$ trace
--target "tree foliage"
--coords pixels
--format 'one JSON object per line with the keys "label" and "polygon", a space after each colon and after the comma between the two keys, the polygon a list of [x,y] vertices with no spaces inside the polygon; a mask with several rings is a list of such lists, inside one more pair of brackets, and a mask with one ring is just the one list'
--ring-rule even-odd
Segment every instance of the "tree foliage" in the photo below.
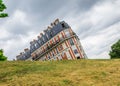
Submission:
{"label": "tree foliage", "polygon": [[0,61],[4,61],[7,60],[7,56],[6,58],[3,54],[4,53],[2,49],[0,49]]}
{"label": "tree foliage", "polygon": [[6,8],[6,7],[3,2],[4,1],[0,0],[0,18],[3,18],[8,16],[8,14],[7,13],[3,13],[3,12]]}
{"label": "tree foliage", "polygon": [[[3,18],[8,16],[8,14],[6,13],[2,13],[6,8],[6,7],[3,2],[4,1],[0,0],[0,18]],[[7,56],[6,58],[3,54],[4,53],[2,49],[0,49],[0,61],[4,61],[7,60]]]}
{"label": "tree foliage", "polygon": [[120,38],[116,43],[111,46],[111,50],[109,54],[111,58],[120,58]]}

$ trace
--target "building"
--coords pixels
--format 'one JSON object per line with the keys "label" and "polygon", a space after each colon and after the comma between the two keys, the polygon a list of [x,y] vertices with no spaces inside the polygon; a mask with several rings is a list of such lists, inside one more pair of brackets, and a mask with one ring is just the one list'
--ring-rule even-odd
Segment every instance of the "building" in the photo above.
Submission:
{"label": "building", "polygon": [[20,55],[16,56],[17,60],[36,60],[34,61],[41,60],[43,61],[48,60],[66,60],[79,59],[83,59],[87,58],[87,57],[83,49],[79,39],[77,35],[75,34],[71,28],[66,22],[62,21],[60,23],[59,19],[57,19],[49,26],[48,27],[48,28],[41,33],[40,34],[35,41],[35,38],[34,40],[30,42],[30,49],[24,49],[24,52],[20,53]]}

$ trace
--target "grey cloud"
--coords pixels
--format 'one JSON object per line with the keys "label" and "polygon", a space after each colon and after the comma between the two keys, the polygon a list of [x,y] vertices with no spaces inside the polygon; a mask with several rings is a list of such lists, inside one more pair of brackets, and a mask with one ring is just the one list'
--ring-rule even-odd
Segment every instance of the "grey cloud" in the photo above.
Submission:
{"label": "grey cloud", "polygon": [[27,26],[20,24],[16,24],[15,26],[11,27],[13,29],[8,29],[9,32],[15,35],[27,35],[27,31],[29,30],[30,32],[31,28],[28,26]]}
{"label": "grey cloud", "polygon": [[[8,8],[7,8],[6,12],[8,12],[9,16],[9,18],[2,19],[2,21],[0,18],[0,23],[1,25],[5,25],[5,30],[12,35],[9,35],[11,36],[0,40],[2,43],[0,46],[0,48],[4,48],[6,49],[5,51],[9,57],[10,60],[14,56],[24,48],[29,45],[28,40],[32,39],[33,38],[32,35],[35,36],[32,34],[28,34],[31,32],[35,32],[33,33],[37,34],[47,27],[46,25],[48,25],[56,18],[60,18],[61,20],[66,19],[68,24],[71,22],[71,26],[78,28],[75,31],[79,36],[81,40],[86,40],[84,41],[83,42],[83,47],[88,55],[92,57],[93,56],[102,55],[105,53],[103,52],[108,52],[108,46],[120,37],[114,35],[119,33],[115,32],[112,32],[112,29],[108,28],[115,25],[120,21],[120,17],[118,11],[119,6],[115,9],[114,6],[119,3],[114,3],[112,2],[116,2],[112,0],[18,0],[20,1],[15,0],[9,1],[11,0],[4,0]],[[114,9],[116,10],[111,10],[114,12],[106,16],[103,12],[104,12],[102,8],[102,11],[100,11],[104,17],[99,20],[96,16],[96,18],[93,17],[99,14],[92,14],[97,12],[93,9],[100,6],[102,7],[104,5],[104,1],[106,3],[113,3],[109,5]],[[9,20],[14,17],[13,15],[17,10],[21,11],[27,15],[26,18],[27,19],[23,21],[25,22],[19,22],[19,18],[14,24],[5,24],[7,20]],[[107,40],[102,40],[100,37],[100,41],[104,41],[107,43],[103,44],[100,44],[96,42],[95,44],[92,44],[89,42],[94,41],[94,37],[99,37],[100,33],[101,34],[105,35],[105,39]],[[15,54],[13,55],[11,55],[10,51],[12,43],[13,43],[13,45],[16,40],[17,42],[19,38],[20,39],[19,42],[18,41],[15,47],[12,48],[15,50]],[[95,20],[96,24],[93,24],[93,21],[92,23],[91,18]],[[111,33],[107,33],[107,29],[111,29]],[[110,36],[113,36],[114,40],[110,41],[112,40],[108,37]],[[5,43],[7,47],[3,46],[5,47],[1,46]],[[25,41],[24,38],[28,41],[27,42],[23,42]],[[27,21],[28,25],[25,24]],[[32,36],[30,37],[28,39],[28,36]],[[91,50],[86,50],[88,49],[93,49]],[[13,20],[12,20],[13,22],[15,21]],[[119,28],[118,32],[120,30]],[[15,40],[14,41],[10,41],[13,40]],[[8,43],[5,42],[8,41]],[[9,49],[6,48],[9,47]],[[19,47],[16,46],[18,46],[19,44]],[[92,48],[95,47],[97,48]]]}
{"label": "grey cloud", "polygon": [[7,7],[6,12],[10,15],[8,16],[12,16],[12,15],[17,8],[18,10],[18,7],[21,3],[21,1],[11,0],[13,1],[4,0],[4,2]]}
{"label": "grey cloud", "polygon": [[[97,33],[97,35],[102,33],[100,33],[100,32],[114,25],[115,24],[119,23],[120,22],[119,19],[114,21],[110,21],[107,23],[103,25],[105,26],[101,26],[99,29],[96,25],[95,27],[93,26],[91,25],[93,24],[87,24],[82,26],[84,27],[79,27],[82,29],[78,30],[78,32],[76,32],[77,34],[81,33],[80,36],[81,39],[83,39],[89,36],[96,36]],[[118,28],[118,30],[119,30],[119,29]],[[113,35],[113,34],[112,33],[112,35]]]}
{"label": "grey cloud", "polygon": [[[92,23],[89,22],[81,25],[79,28],[82,28],[78,30],[78,32],[77,33],[82,33],[80,35],[81,38],[84,38],[89,36],[95,36],[96,34],[100,34],[101,31],[105,30],[105,29],[107,29],[112,26],[120,22],[120,16],[117,16],[115,19],[110,19],[111,20],[107,19],[107,20],[103,21],[104,22],[96,25],[92,25]],[[120,30],[119,28],[118,30]],[[102,21],[101,21],[102,22]]]}
{"label": "grey cloud", "polygon": [[91,30],[93,26],[89,21],[88,23],[84,23],[79,27],[77,28],[79,28],[77,32],[75,33],[79,34],[81,39],[83,39],[88,36],[90,35]]}
{"label": "grey cloud", "polygon": [[50,16],[55,14],[53,13],[55,13],[59,10],[60,10],[61,7],[67,4],[64,3],[67,3],[66,0],[61,0],[63,1],[57,0],[50,0],[52,1],[46,0],[35,0],[37,1],[30,0],[29,2],[27,1],[23,1],[22,4],[17,8],[24,11],[28,14],[26,15],[32,16],[29,18],[31,18],[33,22],[33,20],[36,21],[46,22],[46,21],[49,17]]}
{"label": "grey cloud", "polygon": [[120,16],[116,16],[116,18],[109,20],[109,18],[107,22],[106,20],[102,25],[99,26],[102,26],[98,28],[102,29],[107,28],[115,24],[120,22]]}
{"label": "grey cloud", "polygon": [[77,6],[76,6],[79,11],[87,11],[91,9],[94,5],[97,5],[95,4],[101,1],[102,0],[79,0],[75,3],[77,3]]}
{"label": "grey cloud", "polygon": [[[34,21],[36,23],[39,21],[46,22],[45,20],[49,21],[47,19],[51,16],[53,15],[53,17],[55,13],[59,11],[63,6],[65,8],[61,10],[67,10],[63,12],[65,12],[65,14],[72,12],[71,11],[75,12],[74,11],[76,10],[77,15],[78,13],[79,12],[88,10],[98,2],[100,1],[96,0],[73,0],[75,1],[71,0],[50,0],[52,1],[46,0],[34,0],[36,1],[31,0],[27,1],[23,0],[19,1],[13,0],[12,2],[4,1],[8,4],[6,4],[8,7],[7,11],[11,13],[9,13],[10,15],[10,17],[15,10],[13,9],[18,9],[23,11],[27,13],[27,15],[31,18],[28,20]],[[60,17],[59,14],[56,16]]]}

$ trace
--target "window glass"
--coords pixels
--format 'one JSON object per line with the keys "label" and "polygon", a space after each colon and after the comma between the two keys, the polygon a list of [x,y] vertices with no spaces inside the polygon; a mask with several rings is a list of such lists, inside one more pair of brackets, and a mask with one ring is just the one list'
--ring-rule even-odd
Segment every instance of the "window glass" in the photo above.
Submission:
{"label": "window glass", "polygon": [[53,57],[54,56],[54,52],[52,52]]}
{"label": "window glass", "polygon": [[76,48],[74,51],[75,54],[78,54],[78,52]]}
{"label": "window glass", "polygon": [[42,41],[38,40],[38,43],[41,44],[41,42]]}
{"label": "window glass", "polygon": [[43,36],[43,40],[45,43],[45,38]]}
{"label": "window glass", "polygon": [[70,44],[73,45],[74,45],[74,43],[72,39],[69,39]]}
{"label": "window glass", "polygon": [[60,50],[63,50],[63,46],[61,44],[59,47]]}
{"label": "window glass", "polygon": [[37,49],[37,44],[35,42],[35,46]]}
{"label": "window glass", "polygon": [[65,34],[68,38],[70,35],[70,33],[68,29],[66,31],[65,29]]}
{"label": "window glass", "polygon": [[62,23],[62,27],[65,28],[66,28],[66,27],[64,23]]}
{"label": "window glass", "polygon": [[56,49],[58,55],[58,51],[56,47]]}
{"label": "window glass", "polygon": [[47,33],[46,36],[48,40],[49,38],[48,34]]}
{"label": "window glass", "polygon": [[48,59],[50,59],[50,56],[48,56]]}

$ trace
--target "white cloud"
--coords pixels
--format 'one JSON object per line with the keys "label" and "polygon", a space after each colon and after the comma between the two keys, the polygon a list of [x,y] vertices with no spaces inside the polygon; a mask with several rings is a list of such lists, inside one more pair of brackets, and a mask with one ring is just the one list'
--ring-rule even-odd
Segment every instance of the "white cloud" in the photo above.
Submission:
{"label": "white cloud", "polygon": [[0,33],[1,37],[0,35],[0,40],[5,39],[11,36],[11,35],[8,31],[4,30],[6,29],[1,27],[0,29]]}
{"label": "white cloud", "polygon": [[[10,31],[14,29],[18,31],[21,29],[17,29],[20,27],[16,28],[13,27],[19,24],[22,25],[26,26],[24,25],[30,26],[30,24],[28,20],[27,22],[27,17],[25,13],[19,10],[16,10],[13,15],[13,16],[10,17],[6,20],[7,21],[2,24],[4,25],[1,25],[0,30],[1,33],[0,36],[1,34],[0,39],[0,48],[4,49],[5,54],[8,58],[8,60],[11,60],[16,57],[17,53],[18,55],[20,51],[21,52],[24,48],[29,47],[29,43],[36,34],[37,32],[36,33],[32,32],[28,31],[30,32],[24,32],[28,35],[14,33],[10,33],[12,32]],[[23,30],[22,27],[21,30]]]}
{"label": "white cloud", "polygon": [[27,17],[26,13],[20,10],[16,10],[13,15],[11,19],[11,16],[10,19],[6,22],[8,23],[12,23],[13,25],[19,22],[20,23],[25,25],[29,25],[29,24],[26,17]]}
{"label": "white cloud", "polygon": [[90,13],[87,15],[92,15],[90,17],[92,24],[100,28],[102,28],[107,25],[112,23],[117,20],[118,22],[118,17],[120,21],[120,10],[119,12],[120,3],[115,3],[118,1],[111,2],[113,1],[109,2],[111,1],[108,2],[108,1],[105,2],[102,4],[100,3],[94,6]]}
{"label": "white cloud", "polygon": [[32,39],[34,37],[35,38],[36,37],[36,33],[31,33],[30,31],[30,34],[26,36],[23,35],[19,35],[16,39],[12,39],[5,41],[0,41],[0,48],[4,49],[5,54],[8,58],[8,60],[11,60],[15,58],[16,56],[17,55],[21,52],[23,52],[25,48],[29,48],[29,43]]}
{"label": "white cloud", "polygon": [[108,54],[110,49],[110,47],[114,42],[120,38],[120,33],[119,35],[120,27],[120,13],[119,9],[120,5],[120,2],[116,0],[115,1],[111,1],[107,0],[101,3],[98,3],[89,10],[81,14],[78,15],[80,16],[76,16],[69,19],[66,21],[70,21],[70,25],[73,25],[73,30],[80,36],[78,37],[82,39],[81,40],[83,47],[84,47],[87,54],[90,59],[108,59],[110,58]]}
{"label": "white cloud", "polygon": [[110,50],[111,45],[115,42],[120,38],[120,33],[119,35],[118,29],[120,32],[120,27],[119,29],[120,25],[120,22],[110,27],[106,28],[98,33],[98,34],[90,36],[89,36],[86,38],[82,40],[81,40],[85,50],[87,53],[88,57],[93,59],[94,58],[103,58],[101,59],[106,58],[104,59],[109,58],[110,58],[108,55],[108,54]]}
{"label": "white cloud", "polygon": [[[60,18],[61,20],[65,20],[72,28],[77,34],[81,40],[83,47],[85,50],[89,58],[94,59],[104,58],[108,59],[109,58],[108,54],[110,49],[110,47],[114,42],[120,38],[120,33],[119,35],[120,29],[120,10],[119,12],[120,5],[120,1],[118,0],[102,0],[95,3],[94,4],[94,0],[90,0],[92,1],[91,6],[88,6],[89,8],[84,9],[84,7],[88,7],[85,5],[89,5],[89,0],[84,2],[80,1],[78,4],[79,0],[75,0],[75,1],[70,0],[69,2],[65,1],[63,1],[67,3],[61,3],[62,6],[58,6],[58,9],[56,5],[52,4],[49,5],[47,1],[48,6],[46,9],[46,5],[39,5],[39,8],[38,6],[39,1],[35,1],[38,2],[37,4],[35,3],[37,6],[33,5],[32,6],[27,6],[27,10],[26,8],[27,3],[29,5],[29,1],[28,0],[26,5],[26,1],[19,1],[14,2],[17,3],[16,8],[13,8],[13,6],[11,6],[12,3],[6,0],[5,2],[6,2],[8,6],[8,10],[10,10],[9,7],[13,9],[12,10],[10,16],[3,21],[0,27],[0,32],[2,32],[0,38],[0,48],[4,49],[5,53],[5,55],[9,57],[9,60],[13,59],[19,52],[23,51],[24,48],[29,47],[29,42],[39,34],[43,28],[42,29],[40,25],[44,25],[49,23],[56,18]],[[47,9],[51,6],[54,6],[50,8],[57,8],[55,9],[57,10],[53,9],[52,14],[51,12],[52,9]],[[45,9],[44,10],[40,9],[41,7]],[[24,2],[24,4],[19,4],[20,2],[22,3]]]}

